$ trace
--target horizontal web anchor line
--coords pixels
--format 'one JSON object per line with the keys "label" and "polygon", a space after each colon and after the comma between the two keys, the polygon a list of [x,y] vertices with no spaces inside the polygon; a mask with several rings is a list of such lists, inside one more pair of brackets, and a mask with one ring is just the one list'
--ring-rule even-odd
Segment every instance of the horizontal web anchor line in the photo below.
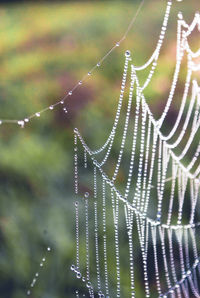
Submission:
{"label": "horizontal web anchor line", "polygon": [[134,16],[132,18],[124,34],[120,40],[114,44],[108,52],[100,59],[99,60],[96,65],[93,66],[88,72],[88,73],[83,76],[82,79],[77,82],[71,90],[69,90],[63,98],[55,103],[29,116],[28,116],[22,120],[2,119],[0,120],[0,124],[4,123],[17,124],[24,129],[24,125],[30,121],[31,119],[40,117],[41,114],[49,110],[53,110],[56,106],[61,105],[63,105],[68,97],[70,97],[77,88],[89,77],[90,77],[94,70],[100,67],[104,61],[116,48],[120,46],[120,45],[126,38],[129,32],[133,26],[140,11],[145,1],[143,0],[142,0],[139,5]]}

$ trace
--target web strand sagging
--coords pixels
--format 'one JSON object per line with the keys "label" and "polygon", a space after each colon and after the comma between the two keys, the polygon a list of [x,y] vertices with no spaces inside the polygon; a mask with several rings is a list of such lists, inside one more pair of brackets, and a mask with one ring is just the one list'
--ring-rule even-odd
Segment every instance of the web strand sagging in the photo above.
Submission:
{"label": "web strand sagging", "polygon": [[35,118],[39,118],[44,112],[51,111],[58,106],[61,106],[63,110],[66,115],[68,113],[67,109],[65,105],[67,100],[69,100],[73,93],[78,88],[92,75],[94,71],[100,67],[107,58],[115,49],[119,47],[121,43],[125,40],[129,32],[133,26],[140,11],[145,1],[146,0],[142,0],[139,5],[127,28],[124,34],[119,41],[117,41],[105,55],[101,58],[98,61],[78,82],[73,86],[71,90],[67,91],[63,98],[52,104],[39,111],[20,120],[6,119],[1,119],[0,121],[0,125],[4,123],[5,124],[16,124],[20,126],[22,128],[24,128],[26,124]]}
{"label": "web strand sagging", "polygon": [[[171,87],[163,112],[159,118],[155,119],[144,93],[145,89],[152,79],[156,68],[160,50],[167,26],[168,19],[172,2],[168,1],[167,7],[161,32],[157,47],[150,59],[141,67],[130,65],[131,55],[127,50],[125,54],[125,64],[117,110],[113,126],[109,135],[103,146],[95,150],[91,150],[77,129],[74,130],[75,138],[75,155],[79,157],[79,163],[75,163],[75,191],[80,198],[78,205],[81,210],[85,210],[85,216],[78,218],[76,213],[76,226],[81,222],[82,237],[76,246],[85,241],[85,248],[78,257],[76,266],[72,268],[75,273],[82,277],[82,282],[85,283],[90,297],[150,297],[156,291],[158,297],[200,297],[200,225],[198,208],[199,204],[200,176],[200,165],[199,161],[200,147],[199,143],[200,121],[200,89],[198,85],[196,72],[200,67],[193,59],[200,56],[200,50],[195,53],[190,49],[187,38],[192,32],[196,25],[200,26],[200,15],[196,13],[191,25],[186,24],[180,12],[178,16],[177,37],[177,59]],[[187,71],[185,84],[178,113],[171,130],[168,134],[163,134],[162,128],[173,104],[178,83],[184,55],[187,61]],[[81,195],[82,183],[78,173],[84,173],[87,154],[87,168],[91,168],[93,184],[88,186],[91,191]],[[113,174],[108,176],[105,169],[112,155],[113,149],[117,136],[121,139],[116,163],[113,167]],[[138,72],[151,65],[151,69],[144,84],[139,83]],[[143,277],[143,288],[139,293],[135,281],[138,274]],[[120,169],[126,173],[124,183],[120,183]],[[131,142],[131,150],[125,154],[128,137]],[[125,119],[121,113],[122,107],[126,109]],[[129,93],[128,102],[124,100],[125,92]],[[130,86],[128,91],[127,84],[130,69]],[[122,134],[118,133],[120,125],[124,125]],[[128,159],[128,167],[123,165],[124,159]],[[128,281],[124,279],[124,275],[128,276]],[[130,119],[133,113],[134,120]],[[194,153],[191,158],[190,151]]]}

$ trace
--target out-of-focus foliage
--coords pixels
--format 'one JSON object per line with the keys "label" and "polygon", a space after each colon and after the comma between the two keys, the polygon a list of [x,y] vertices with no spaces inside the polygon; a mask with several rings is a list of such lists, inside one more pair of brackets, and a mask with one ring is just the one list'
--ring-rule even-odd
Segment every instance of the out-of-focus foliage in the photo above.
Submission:
{"label": "out-of-focus foliage", "polygon": [[[51,246],[52,250],[42,271],[39,279],[34,289],[32,297],[54,298],[73,297],[76,282],[69,269],[74,256],[74,213],[73,202],[75,198],[73,191],[73,141],[72,132],[74,127],[79,126],[88,143],[94,146],[101,145],[108,135],[112,123],[119,94],[119,89],[123,66],[125,48],[131,49],[134,64],[141,65],[153,53],[159,33],[165,7],[164,1],[146,1],[144,6],[133,28],[124,44],[110,56],[99,70],[94,73],[87,83],[77,90],[66,105],[68,110],[67,115],[59,108],[52,112],[48,111],[22,129],[15,125],[2,125],[0,131],[0,241],[0,298],[23,298],[38,267],[47,246]],[[136,2],[124,1],[77,2],[59,3],[51,1],[39,4],[27,1],[26,3],[6,6],[5,4],[0,7],[0,118],[21,119],[60,99],[112,46],[121,37],[136,9]],[[146,95],[151,103],[153,111],[158,115],[164,106],[171,82],[175,62],[176,18],[177,11],[182,8],[188,21],[192,19],[192,15],[197,7],[197,1],[190,1],[190,4],[175,3],[170,21],[169,32],[161,54],[159,69]],[[142,280],[137,280],[137,288],[142,287]],[[122,277],[126,278],[125,271]]]}

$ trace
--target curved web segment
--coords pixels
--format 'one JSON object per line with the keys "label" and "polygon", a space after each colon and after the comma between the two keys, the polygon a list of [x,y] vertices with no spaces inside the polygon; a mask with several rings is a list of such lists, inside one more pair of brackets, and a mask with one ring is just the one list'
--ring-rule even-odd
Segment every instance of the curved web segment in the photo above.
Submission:
{"label": "curved web segment", "polygon": [[[186,24],[180,12],[178,16],[177,37],[177,60],[172,83],[164,110],[159,119],[155,120],[144,94],[145,89],[150,82],[156,69],[159,54],[166,29],[172,1],[168,1],[161,32],[156,49],[150,59],[141,68],[130,64],[131,59],[130,52],[126,51],[123,77],[117,110],[113,126],[107,140],[101,148],[93,151],[87,145],[77,129],[74,130],[75,136],[75,153],[74,157],[75,171],[75,191],[77,195],[82,187],[78,177],[79,172],[84,173],[83,168],[91,167],[93,173],[92,186],[93,191],[85,193],[83,199],[75,203],[76,217],[76,264],[71,266],[76,275],[86,286],[90,297],[136,297],[149,297],[156,289],[158,297],[200,297],[200,224],[198,210],[199,203],[200,171],[199,155],[200,151],[199,135],[200,129],[200,89],[195,78],[196,71],[200,69],[200,65],[195,64],[194,58],[200,56],[200,50],[195,53],[190,49],[187,39],[195,27],[200,25],[200,15],[196,14],[190,26]],[[179,111],[170,132],[166,136],[162,132],[162,127],[173,103],[184,55],[187,55],[187,71],[185,84]],[[111,158],[113,145],[117,136],[122,138],[112,175],[107,175],[104,168]],[[145,82],[141,87],[137,72],[150,66],[152,66]],[[131,73],[128,102],[124,102],[124,95],[126,91],[127,79],[129,68]],[[135,282],[136,274],[142,274],[143,278],[142,290],[138,291]],[[118,187],[119,175],[121,168],[125,171],[127,175],[123,186]],[[124,261],[129,268],[128,280],[124,278]],[[121,111],[122,105],[126,105],[126,112],[124,120]],[[127,157],[126,148],[130,145],[126,140],[131,139],[131,146]],[[83,148],[83,163],[81,156],[78,152],[78,147]],[[119,126],[124,125],[123,133],[119,133]],[[128,158],[128,169],[122,165]],[[134,113],[134,121],[129,117]],[[188,156],[193,151],[192,158]],[[75,294],[79,297],[78,289]],[[126,245],[127,251],[123,253]],[[84,216],[79,215],[84,212]]]}

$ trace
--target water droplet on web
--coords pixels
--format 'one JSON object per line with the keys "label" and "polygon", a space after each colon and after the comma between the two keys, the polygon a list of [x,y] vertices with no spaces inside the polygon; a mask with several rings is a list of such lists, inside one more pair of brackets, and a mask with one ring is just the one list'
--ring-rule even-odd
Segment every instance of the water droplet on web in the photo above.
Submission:
{"label": "water droplet on web", "polygon": [[79,280],[81,277],[82,276],[80,272],[77,272],[76,276]]}
{"label": "water droplet on web", "polygon": [[52,105],[48,108],[51,110],[53,110],[54,107]]}
{"label": "water droplet on web", "polygon": [[40,117],[40,113],[38,111],[35,115],[38,117]]}
{"label": "water droplet on web", "polygon": [[75,265],[72,264],[71,266],[71,270],[74,271],[75,269]]}
{"label": "water droplet on web", "polygon": [[126,58],[127,57],[130,57],[131,53],[128,49],[125,53]]}
{"label": "water droplet on web", "polygon": [[89,288],[91,288],[91,282],[87,282],[86,286]]}
{"label": "water droplet on web", "polygon": [[179,12],[178,14],[178,18],[180,19],[184,19],[183,18],[182,12]]}
{"label": "water droplet on web", "polygon": [[89,192],[85,192],[84,197],[87,198],[89,197]]}
{"label": "water droplet on web", "polygon": [[44,263],[46,259],[44,258],[42,260]]}
{"label": "water droplet on web", "polygon": [[27,295],[30,295],[31,293],[29,289],[27,292]]}
{"label": "water droplet on web", "polygon": [[20,125],[23,129],[24,125],[24,122],[25,121],[22,120],[18,121],[18,125]]}
{"label": "water droplet on web", "polygon": [[40,267],[43,267],[43,263],[40,263]]}
{"label": "water droplet on web", "polygon": [[51,251],[51,248],[49,247],[47,247],[47,251]]}

